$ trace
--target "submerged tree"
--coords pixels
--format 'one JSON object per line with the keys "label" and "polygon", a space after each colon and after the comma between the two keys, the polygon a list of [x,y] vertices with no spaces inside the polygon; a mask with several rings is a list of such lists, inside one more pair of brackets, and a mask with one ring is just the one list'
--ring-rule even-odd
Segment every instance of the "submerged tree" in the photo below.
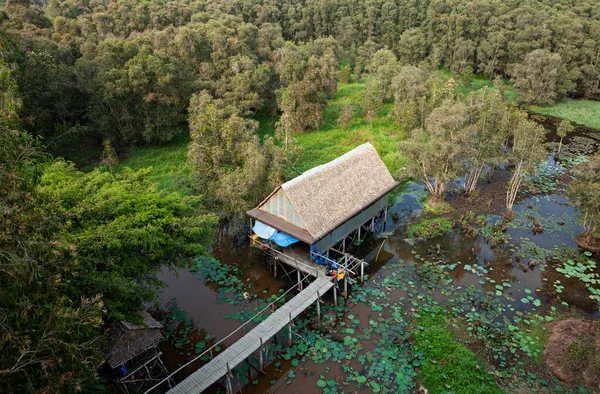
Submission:
{"label": "submerged tree", "polygon": [[433,110],[427,118],[425,125],[412,131],[410,140],[400,144],[401,153],[407,156],[407,168],[410,175],[423,181],[434,200],[443,200],[447,184],[457,179],[463,167],[462,162],[466,149],[467,126],[470,118],[468,107],[465,103],[448,100],[441,106]]}
{"label": "submerged tree", "polygon": [[561,154],[563,139],[574,130],[574,128],[569,120],[562,120],[559,125],[557,129],[557,135],[560,137],[559,144],[555,157],[555,160],[558,160]]}
{"label": "submerged tree", "polygon": [[584,230],[584,234],[576,239],[580,245],[587,248],[591,247],[600,251],[600,155],[597,154],[589,158],[589,162],[580,164],[574,167],[573,172],[575,178],[568,186],[566,195],[582,212],[578,220]]}
{"label": "submerged tree", "polygon": [[547,152],[544,145],[546,133],[545,127],[527,119],[527,114],[522,111],[515,111],[510,122],[512,125],[512,150],[508,157],[510,163],[514,166],[511,177],[507,186],[506,201],[506,217],[512,217],[513,213],[513,206],[520,189],[529,176],[533,175],[537,170],[541,162],[546,159]]}
{"label": "submerged tree", "polygon": [[506,101],[500,88],[501,81],[497,81],[494,91],[483,90],[480,95],[472,96],[469,100],[469,106],[472,113],[472,123],[467,133],[467,152],[465,156],[465,170],[464,187],[465,195],[471,196],[485,167],[490,169],[499,164],[506,157],[504,149],[510,137],[511,129],[511,115],[514,110]]}

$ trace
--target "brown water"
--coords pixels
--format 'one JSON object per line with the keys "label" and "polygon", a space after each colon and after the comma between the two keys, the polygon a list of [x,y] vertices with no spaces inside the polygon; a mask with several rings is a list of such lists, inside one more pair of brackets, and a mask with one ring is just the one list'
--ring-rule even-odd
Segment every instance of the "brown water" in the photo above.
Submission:
{"label": "brown water", "polygon": [[[583,282],[573,278],[569,279],[555,270],[557,262],[542,261],[536,253],[536,248],[577,247],[572,237],[582,232],[577,222],[578,211],[561,195],[542,195],[526,198],[515,206],[516,218],[506,231],[512,241],[492,247],[481,235],[473,238],[456,230],[435,239],[412,244],[406,241],[405,224],[422,209],[418,201],[424,190],[419,184],[410,184],[396,197],[394,206],[389,210],[387,227],[382,235],[371,239],[350,252],[371,262],[368,274],[380,280],[392,270],[382,270],[382,266],[400,263],[417,265],[422,262],[415,256],[426,256],[450,262],[462,262],[451,273],[454,284],[460,286],[476,285],[493,292],[495,284],[506,282],[512,286],[504,292],[516,300],[523,296],[525,289],[531,289],[541,301],[541,305],[533,309],[540,313],[564,301],[588,316],[599,317],[598,306],[589,296]],[[241,305],[217,304],[217,287],[205,283],[186,269],[181,269],[175,274],[167,271],[161,272],[160,277],[167,285],[159,299],[163,305],[173,299],[194,320],[195,326],[202,334],[209,333],[218,340],[239,327],[242,322],[225,317],[253,304]],[[260,252],[249,247],[244,236],[233,236],[221,230],[211,254],[223,263],[239,266],[249,288],[249,292],[265,298],[291,286],[290,282],[281,278],[275,279],[268,269]],[[268,367],[266,376],[257,377],[258,382],[243,388],[244,393],[283,392],[317,393],[322,391],[314,385],[320,374],[343,377],[344,373],[338,363],[315,364],[310,361],[296,368],[296,378],[288,379],[289,362],[283,361],[280,368]],[[363,325],[378,315],[365,303],[349,304],[346,312],[358,317]],[[173,371],[179,362],[189,360],[191,356],[182,355],[167,343],[164,347],[166,365]],[[527,216],[535,216],[545,228],[542,234],[533,235]],[[507,314],[532,310],[532,306],[515,301]],[[572,136],[597,137],[596,131],[579,126]],[[537,258],[540,263],[532,269],[524,269],[515,262],[516,255],[520,255],[522,264]],[[488,272],[482,276],[465,269],[465,265],[485,267]],[[547,119],[542,122],[550,131],[555,130],[556,121]],[[565,287],[559,295],[552,284],[559,279]],[[344,391],[371,392],[370,388],[359,389],[351,384]],[[409,292],[396,290],[392,296],[409,298]],[[198,364],[184,371],[180,378],[197,368]],[[488,215],[488,221],[502,220],[498,216]],[[373,342],[365,342],[365,349],[374,347]],[[435,297],[442,301],[445,296],[437,293]],[[396,221],[392,217],[394,212],[400,216]],[[374,260],[379,250],[379,260]],[[217,385],[210,392],[217,392]],[[556,140],[551,134],[549,140]]]}

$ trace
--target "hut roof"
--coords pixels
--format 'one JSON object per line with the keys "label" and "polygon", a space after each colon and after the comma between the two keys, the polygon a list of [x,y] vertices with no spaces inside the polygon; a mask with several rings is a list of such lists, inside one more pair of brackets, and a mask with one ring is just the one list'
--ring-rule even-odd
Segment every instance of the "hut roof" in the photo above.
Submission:
{"label": "hut roof", "polygon": [[[307,243],[311,244],[319,240],[336,228],[377,201],[400,183],[394,180],[373,146],[369,143],[365,143],[330,162],[316,167],[291,180],[280,186],[255,209],[247,212],[249,216],[262,221]],[[276,216],[266,211],[265,206],[281,189],[284,191],[298,220],[293,223],[300,223],[303,228],[291,223],[284,217],[279,216],[276,220],[270,220]],[[286,222],[284,229],[281,222]]]}
{"label": "hut roof", "polygon": [[146,312],[143,312],[144,320],[143,325],[138,325],[125,321],[118,321],[113,323],[109,329],[109,337],[107,349],[107,357],[106,361],[112,369],[119,367],[147,350],[156,346],[163,338],[160,330],[163,326]]}

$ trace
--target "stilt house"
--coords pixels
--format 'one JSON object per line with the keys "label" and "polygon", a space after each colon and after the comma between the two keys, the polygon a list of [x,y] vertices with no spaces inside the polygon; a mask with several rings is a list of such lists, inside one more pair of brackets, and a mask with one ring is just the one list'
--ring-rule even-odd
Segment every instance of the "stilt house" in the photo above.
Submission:
{"label": "stilt house", "polygon": [[360,242],[366,233],[376,231],[378,224],[386,220],[389,193],[399,184],[391,175],[375,149],[370,143],[365,143],[330,162],[312,169],[278,187],[262,202],[254,209],[247,212],[251,219],[253,244],[264,249],[274,249],[284,254],[281,259],[292,258],[298,261],[323,264],[329,261],[330,252],[345,254],[348,241]]}

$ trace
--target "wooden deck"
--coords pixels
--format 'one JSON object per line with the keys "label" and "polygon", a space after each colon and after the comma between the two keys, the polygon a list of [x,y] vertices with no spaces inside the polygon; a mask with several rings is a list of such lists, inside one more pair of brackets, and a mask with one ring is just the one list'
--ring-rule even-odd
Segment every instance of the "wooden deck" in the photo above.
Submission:
{"label": "wooden deck", "polygon": [[[297,295],[274,312],[264,321],[243,337],[212,360],[169,391],[170,394],[189,393],[200,393],[227,374],[228,368],[232,369],[242,362],[260,347],[261,341],[265,342],[272,337],[290,322],[290,315],[292,319],[296,317],[318,299],[318,295],[323,294],[333,287],[333,282],[325,276],[323,267],[323,274],[318,276],[316,280]],[[314,272],[314,265],[310,269]]]}

